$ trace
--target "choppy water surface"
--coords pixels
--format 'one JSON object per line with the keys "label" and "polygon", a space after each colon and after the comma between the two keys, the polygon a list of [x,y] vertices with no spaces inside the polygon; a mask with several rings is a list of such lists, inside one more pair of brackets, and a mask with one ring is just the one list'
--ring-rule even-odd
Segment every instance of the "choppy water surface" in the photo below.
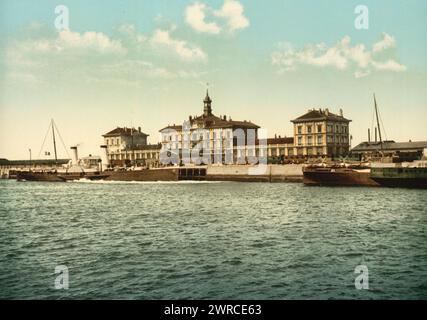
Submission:
{"label": "choppy water surface", "polygon": [[[90,298],[173,299],[265,299],[416,298],[427,298],[427,191],[398,189],[305,187],[301,184],[235,183],[48,183],[0,181],[0,298]],[[54,290],[55,268],[58,264],[69,267],[69,290]],[[354,284],[356,265],[367,265],[369,272],[369,290],[356,290]]]}

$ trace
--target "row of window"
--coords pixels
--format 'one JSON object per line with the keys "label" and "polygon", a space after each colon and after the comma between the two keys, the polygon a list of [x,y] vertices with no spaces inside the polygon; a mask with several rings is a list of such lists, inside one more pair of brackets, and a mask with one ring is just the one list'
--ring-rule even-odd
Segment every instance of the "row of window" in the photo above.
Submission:
{"label": "row of window", "polygon": [[[202,133],[196,131],[191,134],[191,140],[193,141],[204,140],[209,140],[212,133],[208,132]],[[228,130],[224,131],[219,130],[221,131],[213,131],[213,139],[215,140],[223,138],[227,138],[228,139],[232,138],[232,131]],[[190,138],[190,134],[180,135],[180,134],[171,135],[165,134],[163,140],[166,141],[174,141],[178,142],[181,135],[185,140],[187,140],[187,142]]]}
{"label": "row of window", "polygon": [[113,138],[109,139],[107,137],[106,142],[107,146],[111,145],[115,145],[119,146],[120,144],[120,140],[118,137],[117,139]]}
{"label": "row of window", "polygon": [[328,135],[327,138],[327,143],[348,143],[348,137],[346,136],[338,136]]}
{"label": "row of window", "polygon": [[[328,133],[333,132],[334,126],[335,128],[335,133],[347,133],[347,127],[346,125],[342,125],[336,124],[335,126],[331,124],[330,124],[328,125],[327,126],[327,131]],[[311,133],[315,133],[313,129],[317,129],[316,133],[322,133],[323,127],[321,124],[315,126],[309,125],[306,126],[306,133],[311,134]],[[302,134],[303,132],[303,127],[304,126],[301,125],[297,126],[297,130],[298,134]]]}
{"label": "row of window", "polygon": [[[333,132],[338,133],[342,133],[346,134],[348,129],[346,125],[341,125],[337,124],[334,126],[335,125],[328,125],[327,128],[327,132],[329,133]],[[335,126],[335,131],[334,132],[334,128]]]}
{"label": "row of window", "polygon": [[[307,143],[308,145],[312,145],[315,138],[313,137],[315,136],[307,136]],[[323,144],[323,137],[322,135],[318,135],[317,138],[317,144],[319,145]],[[302,136],[298,136],[298,140],[297,141],[298,145],[303,145],[303,138]]]}
{"label": "row of window", "polygon": [[[328,135],[326,141],[328,143],[348,143],[348,137],[346,136],[338,136]],[[315,140],[315,136],[307,136],[306,139],[306,144],[309,145],[313,145]],[[317,138],[316,142],[317,145],[321,145],[324,143],[323,140],[323,135],[318,135]],[[304,145],[302,136],[298,136],[297,139],[297,145],[300,146]]]}
{"label": "row of window", "polygon": [[216,144],[212,144],[208,141],[204,142],[195,142],[190,144],[190,143],[186,142],[180,143],[181,142],[170,143],[166,144],[171,146],[164,146],[165,148],[178,149],[184,148],[187,149],[194,148],[200,144],[203,148],[209,149],[211,148],[213,149],[217,147],[228,148],[232,148],[233,146],[233,141],[230,141],[227,143],[224,142],[220,144],[214,143]]}
{"label": "row of window", "polygon": [[[307,128],[307,133],[313,133],[313,126],[309,125],[305,128]],[[317,133],[321,133],[322,131],[323,126],[321,124],[316,126],[317,130]],[[298,134],[302,134],[302,126],[298,126],[297,128],[298,132]]]}
{"label": "row of window", "polygon": [[133,157],[133,154],[131,153],[124,154],[122,153],[120,154],[112,154],[109,156],[111,160],[115,160],[132,159],[140,160],[145,159],[158,159],[159,156],[158,153],[146,153],[142,154],[140,153],[136,153]]}

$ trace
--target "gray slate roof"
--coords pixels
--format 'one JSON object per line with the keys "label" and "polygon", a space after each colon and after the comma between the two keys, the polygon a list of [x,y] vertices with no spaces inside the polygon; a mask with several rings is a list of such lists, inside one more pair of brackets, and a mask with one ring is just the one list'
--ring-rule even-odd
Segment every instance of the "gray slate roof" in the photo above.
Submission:
{"label": "gray slate roof", "polygon": [[[388,150],[407,150],[422,149],[427,148],[427,141],[402,142],[388,141],[383,141],[383,149]],[[380,142],[362,142],[351,150],[352,152],[371,151],[379,150],[381,147]]]}

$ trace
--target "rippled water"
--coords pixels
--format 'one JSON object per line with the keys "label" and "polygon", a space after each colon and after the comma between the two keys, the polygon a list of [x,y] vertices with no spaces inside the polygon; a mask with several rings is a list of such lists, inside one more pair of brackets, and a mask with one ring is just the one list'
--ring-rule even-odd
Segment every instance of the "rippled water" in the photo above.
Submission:
{"label": "rippled water", "polygon": [[[265,299],[416,298],[427,298],[427,191],[398,189],[305,187],[301,184],[235,183],[48,183],[0,181],[0,298],[95,298],[168,299]],[[58,264],[69,267],[69,290],[54,290],[55,268]],[[354,268],[362,263],[369,269],[369,290],[356,290]]]}

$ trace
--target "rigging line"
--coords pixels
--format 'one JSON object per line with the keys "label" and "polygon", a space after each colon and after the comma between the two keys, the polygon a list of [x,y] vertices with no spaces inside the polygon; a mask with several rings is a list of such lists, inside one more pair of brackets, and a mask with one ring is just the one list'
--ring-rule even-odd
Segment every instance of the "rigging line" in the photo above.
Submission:
{"label": "rigging line", "polygon": [[44,146],[48,135],[50,131],[51,125],[52,122],[51,122],[48,127],[48,130],[47,131],[41,147],[39,152],[37,158],[40,159],[40,155]]}
{"label": "rigging line", "polygon": [[374,131],[374,127],[375,111],[375,107],[372,112],[372,116],[371,129],[371,133],[372,135]]}
{"label": "rigging line", "polygon": [[384,132],[386,140],[388,140],[387,135],[387,133],[384,125],[382,119],[381,114],[379,114],[380,121],[382,126],[382,128]]}
{"label": "rigging line", "polygon": [[57,127],[55,122],[53,122],[55,128],[57,133],[58,133],[58,135],[60,138],[61,142],[68,157],[69,159],[70,157],[70,156],[67,149],[65,144],[59,131]]}

